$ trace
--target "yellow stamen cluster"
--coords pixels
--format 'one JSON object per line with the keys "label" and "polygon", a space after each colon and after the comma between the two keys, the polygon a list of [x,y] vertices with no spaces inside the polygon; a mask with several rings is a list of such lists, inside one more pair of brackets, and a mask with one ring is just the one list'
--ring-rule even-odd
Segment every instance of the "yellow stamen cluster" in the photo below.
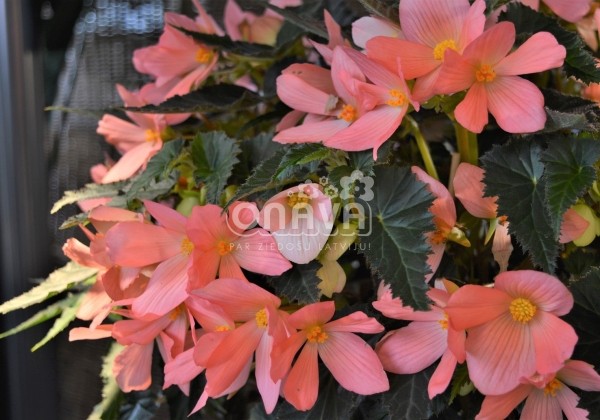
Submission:
{"label": "yellow stamen cluster", "polygon": [[390,97],[391,98],[386,101],[387,105],[395,107],[400,107],[405,106],[408,102],[408,100],[406,96],[400,91],[396,89],[391,89],[389,92]]}
{"label": "yellow stamen cluster", "polygon": [[492,67],[489,65],[485,64],[480,66],[475,75],[478,82],[491,82],[496,78],[496,74]]}
{"label": "yellow stamen cluster", "polygon": [[150,129],[146,129],[148,130],[145,130],[145,141],[151,143],[155,142],[163,140],[162,139],[160,133],[155,130]]}
{"label": "yellow stamen cluster", "polygon": [[551,395],[552,397],[556,397],[557,392],[561,389],[563,385],[562,384],[558,379],[555,378],[547,384],[544,389],[544,394],[547,395]]}
{"label": "yellow stamen cluster", "polygon": [[222,325],[215,328],[215,332],[222,332],[229,331],[230,329],[230,327],[226,325]]}
{"label": "yellow stamen cluster", "polygon": [[502,225],[503,225],[507,222],[508,218],[507,216],[499,216],[498,219],[498,223]]}
{"label": "yellow stamen cluster", "polygon": [[355,107],[351,105],[344,105],[341,112],[338,114],[338,118],[346,121],[350,123],[354,122],[357,118],[357,111]]}
{"label": "yellow stamen cluster", "polygon": [[448,316],[445,312],[444,314],[444,318],[438,321],[438,322],[443,330],[447,330],[449,325]]}
{"label": "yellow stamen cluster", "polygon": [[182,240],[181,245],[181,253],[187,256],[189,256],[192,252],[194,248],[194,244],[189,240],[190,239],[186,237]]}
{"label": "yellow stamen cluster", "polygon": [[287,202],[288,206],[293,209],[303,209],[309,206],[311,201],[310,197],[303,192],[296,192],[298,193],[293,193],[289,195]]}
{"label": "yellow stamen cluster", "polygon": [[314,326],[308,330],[306,334],[308,342],[313,343],[324,343],[328,338],[328,334],[322,330],[321,326]]}
{"label": "yellow stamen cluster", "polygon": [[224,256],[228,254],[232,251],[234,247],[233,243],[226,241],[222,240],[218,242],[217,247],[217,251],[220,256]]}
{"label": "yellow stamen cluster", "polygon": [[514,320],[521,323],[525,324],[529,322],[536,315],[537,308],[530,300],[523,298],[516,298],[510,303],[509,310]]}
{"label": "yellow stamen cluster", "polygon": [[261,328],[266,328],[268,325],[268,316],[267,312],[265,308],[263,308],[256,313],[255,318],[257,326]]}
{"label": "yellow stamen cluster", "polygon": [[205,47],[200,47],[196,52],[195,60],[199,63],[203,64],[207,64],[208,63],[212,60],[213,56],[213,51]]}
{"label": "yellow stamen cluster", "polygon": [[456,51],[457,51],[457,47],[455,41],[451,39],[447,39],[437,44],[434,49],[433,52],[434,59],[441,61],[443,61],[446,50],[449,49]]}
{"label": "yellow stamen cluster", "polygon": [[447,241],[447,237],[446,233],[439,229],[432,233],[431,237],[430,235],[430,240],[431,244],[435,245],[439,245],[444,243]]}

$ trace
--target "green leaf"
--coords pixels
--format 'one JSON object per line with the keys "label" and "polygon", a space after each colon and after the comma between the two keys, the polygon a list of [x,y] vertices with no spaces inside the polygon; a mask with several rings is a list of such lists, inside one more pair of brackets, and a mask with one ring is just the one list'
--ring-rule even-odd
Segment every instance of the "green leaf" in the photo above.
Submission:
{"label": "green leaf", "polygon": [[1,334],[0,335],[0,339],[13,335],[33,327],[39,324],[56,317],[61,314],[64,308],[71,305],[74,297],[70,296],[47,307],[38,312],[31,317],[15,327]]}
{"label": "green leaf", "polygon": [[97,274],[98,269],[81,266],[73,262],[69,262],[63,267],[54,271],[49,277],[37,286],[21,295],[10,300],[0,305],[0,313],[5,314],[14,310],[28,307],[34,304],[42,302],[48,298],[66,290],[75,285],[91,278]]}
{"label": "green leaf", "polygon": [[596,103],[580,97],[567,95],[555,90],[543,89],[547,119],[543,132],[548,133],[565,130],[591,131],[596,132],[600,131],[600,108]]}
{"label": "green leaf", "polygon": [[514,235],[525,251],[530,253],[534,264],[539,265],[545,272],[553,273],[556,267],[556,260],[558,256],[558,246],[556,242],[559,233],[552,221],[546,206],[546,179],[542,176],[544,172],[544,166],[540,159],[541,148],[530,139],[516,139],[506,145],[502,146],[496,146],[481,158],[485,172],[486,196],[498,196],[498,215],[507,215],[509,223],[509,232]]}
{"label": "green leaf", "polygon": [[305,165],[312,162],[324,160],[330,153],[331,150],[319,144],[311,143],[303,144],[295,145],[289,148],[286,154],[281,161],[278,169],[275,174],[275,177],[281,177],[286,172],[293,172],[293,167],[300,165]]}
{"label": "green leaf", "polygon": [[368,223],[360,229],[361,246],[371,267],[391,288],[394,295],[400,297],[405,305],[411,306],[416,309],[428,310],[428,301],[426,294],[428,288],[423,278],[430,271],[426,262],[430,249],[424,234],[434,230],[431,215],[428,210],[432,203],[432,197],[424,184],[417,180],[408,168],[374,167],[375,180],[373,189],[374,200],[366,202],[359,199],[359,203],[372,215],[366,215]]}
{"label": "green leaf", "polygon": [[595,164],[600,158],[600,142],[592,139],[584,138],[580,139],[572,138],[555,137],[549,141],[547,150],[543,153],[541,158],[545,165],[545,173],[548,204],[553,221],[554,232],[559,232],[563,214],[590,187],[596,178]]}
{"label": "green leaf", "polygon": [[538,32],[545,31],[549,32],[555,36],[558,42],[566,48],[567,52],[564,67],[566,74],[579,79],[585,83],[600,82],[600,70],[596,68],[596,62],[594,57],[576,32],[564,29],[555,18],[550,17],[537,12],[530,8],[519,3],[510,3],[507,10],[499,16],[499,21],[509,21],[515,24],[517,35],[531,35]]}
{"label": "green leaf", "polygon": [[320,297],[320,291],[317,285],[321,282],[316,273],[321,266],[317,261],[313,261],[303,265],[296,265],[292,268],[278,277],[269,278],[269,282],[274,289],[277,295],[286,297],[289,301],[295,301],[301,304],[308,304],[318,302]]}
{"label": "green leaf", "polygon": [[73,191],[66,191],[63,197],[55,203],[51,210],[51,214],[54,214],[66,205],[78,202],[78,201],[83,200],[97,198],[114,197],[118,196],[121,190],[126,183],[124,182],[115,182],[117,183],[105,184],[87,184],[81,189]]}
{"label": "green leaf", "polygon": [[218,203],[222,191],[225,187],[228,179],[231,175],[234,167],[239,161],[237,157],[241,152],[241,150],[235,141],[222,132],[211,132],[209,133],[198,133],[192,144],[191,149],[192,159],[195,166],[194,174],[197,179],[203,181],[207,187],[207,198],[210,203]]}
{"label": "green leaf", "polygon": [[77,311],[85,294],[81,294],[79,295],[75,295],[68,298],[69,302],[66,303],[59,318],[58,318],[42,340],[35,344],[31,349],[32,353],[46,344],[52,339],[69,326],[72,321],[76,318]]}
{"label": "green leaf", "polygon": [[172,172],[176,162],[183,150],[185,140],[179,139],[178,140],[170,141],[164,144],[161,150],[154,156],[149,161],[144,171],[133,179],[127,188],[126,199],[130,200],[139,196],[140,192],[156,186],[156,181],[168,179]]}
{"label": "green leaf", "polygon": [[418,373],[409,375],[390,375],[390,390],[382,394],[382,403],[388,413],[390,419],[399,420],[429,419],[433,413],[433,408],[432,401],[429,399],[427,390],[430,379],[436,366],[434,365]]}
{"label": "green leaf", "polygon": [[88,214],[87,212],[85,213],[80,213],[76,215],[70,217],[62,223],[60,227],[59,226],[59,230],[62,230],[78,226],[82,224],[85,225],[88,221]]}
{"label": "green leaf", "polygon": [[190,31],[183,28],[177,28],[178,30],[192,37],[197,41],[208,46],[237,55],[259,58],[271,58],[275,56],[275,49],[272,47],[264,44],[252,43],[241,41],[233,41],[228,35],[215,35]]}
{"label": "green leaf", "polygon": [[158,105],[147,105],[143,107],[137,107],[125,108],[125,110],[132,112],[155,113],[167,114],[170,113],[205,113],[221,111],[228,111],[256,104],[260,102],[260,98],[254,93],[245,88],[236,85],[224,84],[206,86],[181,96],[178,95],[170,98]]}
{"label": "green leaf", "polygon": [[511,0],[485,0],[486,6],[486,15],[490,15],[492,12],[504,5],[510,3]]}
{"label": "green leaf", "polygon": [[399,10],[398,11],[399,2],[394,0],[358,0],[370,14],[378,16],[390,21],[396,23],[398,22]]}
{"label": "green leaf", "polygon": [[302,7],[291,8],[293,7],[283,8],[283,9],[273,5],[267,0],[256,0],[256,3],[267,7],[283,17],[285,21],[289,22],[295,25],[309,33],[313,34],[325,39],[328,39],[328,34],[323,21],[314,17],[312,13],[313,12],[312,7],[305,9]]}
{"label": "green leaf", "polygon": [[95,405],[93,411],[89,414],[88,420],[97,420],[118,419],[120,404],[123,394],[118,385],[112,372],[113,364],[116,357],[123,349],[124,347],[116,342],[113,342],[107,354],[103,359],[102,369],[100,375],[104,384],[102,390],[102,400],[99,404]]}

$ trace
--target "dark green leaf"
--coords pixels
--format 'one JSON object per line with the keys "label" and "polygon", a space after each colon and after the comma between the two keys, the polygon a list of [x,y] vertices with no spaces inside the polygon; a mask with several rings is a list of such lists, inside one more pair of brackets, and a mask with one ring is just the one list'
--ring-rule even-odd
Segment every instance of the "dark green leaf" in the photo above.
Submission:
{"label": "dark green leaf", "polygon": [[318,286],[321,280],[317,277],[316,272],[321,266],[318,262],[314,261],[303,265],[296,265],[289,270],[278,277],[274,277],[270,278],[270,283],[275,290],[277,295],[286,297],[288,300],[297,302],[301,304],[307,304],[314,303],[319,301],[320,293]]}
{"label": "dark green leaf", "polygon": [[35,344],[31,349],[32,353],[46,344],[69,326],[71,322],[75,319],[77,311],[82,300],[83,300],[84,294],[80,294],[69,297],[63,308],[61,315],[58,317],[53,325],[41,341]]}
{"label": "dark green leaf", "polygon": [[170,98],[158,105],[147,105],[143,107],[138,107],[126,108],[127,111],[135,112],[168,114],[169,113],[205,113],[221,111],[228,111],[257,104],[261,99],[254,93],[240,86],[227,84],[220,84],[218,85],[206,86],[181,96],[175,96]]}
{"label": "dark green leaf", "polygon": [[283,158],[275,175],[277,177],[281,177],[284,172],[285,171],[297,165],[305,165],[312,162],[324,160],[330,153],[331,150],[319,144],[313,143],[307,143],[292,146]]}
{"label": "dark green leaf", "polygon": [[117,183],[105,184],[87,184],[84,188],[74,191],[66,191],[63,197],[55,203],[51,210],[51,214],[54,214],[66,205],[78,202],[78,201],[82,200],[98,198],[109,198],[118,196],[120,191],[127,184],[124,182],[115,182]]}
{"label": "dark green leaf", "polygon": [[150,159],[144,171],[133,179],[127,190],[127,199],[138,198],[138,193],[143,190],[148,188],[152,181],[158,181],[166,179],[172,174],[172,170],[175,162],[183,150],[184,143],[183,139],[179,139],[165,143],[160,151]]}
{"label": "dark green leaf", "polygon": [[257,3],[265,6],[276,12],[280,15],[287,21],[297,26],[307,32],[318,36],[327,39],[328,35],[322,19],[316,19],[313,15],[313,8],[305,8],[301,7],[293,8],[289,7],[283,9],[273,5],[267,0],[256,0]]}
{"label": "dark green leaf", "polygon": [[562,216],[565,212],[592,184],[596,178],[595,164],[600,158],[600,142],[592,139],[585,139],[555,137],[549,141],[548,148],[542,155],[542,160],[545,164],[545,173],[548,204],[553,221],[555,233],[559,231],[562,220]]}
{"label": "dark green leaf", "polygon": [[510,3],[511,0],[485,0],[486,4],[486,14],[488,15],[490,14],[497,9],[506,4]]}
{"label": "dark green leaf", "polygon": [[545,106],[547,117],[546,125],[543,131],[547,133],[563,130],[567,130],[600,131],[600,108],[596,103],[577,96],[572,96],[566,95],[554,90],[547,89],[543,91],[545,102]]}
{"label": "dark green leaf", "polygon": [[546,180],[544,176],[544,166],[540,159],[541,148],[532,141],[521,139],[516,139],[508,144],[500,147],[496,146],[481,158],[485,172],[486,196],[498,196],[498,215],[507,215],[509,223],[509,232],[515,236],[525,251],[530,253],[534,264],[539,265],[545,272],[553,273],[556,267],[556,260],[558,256],[558,246],[556,242],[559,233],[552,222],[546,204]]}
{"label": "dark green leaf", "polygon": [[358,0],[370,14],[378,16],[390,21],[397,23],[399,18],[399,12],[398,8],[399,2],[394,0]]}
{"label": "dark green leaf", "polygon": [[390,375],[390,390],[382,394],[383,405],[389,413],[389,418],[396,420],[414,420],[429,419],[433,413],[432,401],[429,399],[427,390],[430,379],[436,366],[434,365],[418,373],[410,375]]}
{"label": "dark green leaf", "polygon": [[202,33],[191,31],[181,28],[177,28],[182,32],[192,37],[197,41],[208,46],[231,53],[238,55],[260,58],[262,57],[271,58],[275,56],[275,49],[272,47],[264,44],[252,43],[241,41],[233,41],[229,36],[225,35],[222,36]]}
{"label": "dark green leaf", "polygon": [[218,203],[221,193],[225,187],[228,179],[231,175],[234,167],[239,161],[237,157],[241,152],[241,150],[235,141],[222,132],[211,132],[209,133],[199,133],[192,143],[191,149],[192,157],[195,167],[194,175],[199,180],[204,182],[207,187],[207,198],[210,203]]}
{"label": "dark green leaf", "polygon": [[80,213],[78,214],[70,217],[62,223],[59,229],[62,230],[78,226],[78,225],[87,223],[88,219],[88,213]]}
{"label": "dark green leaf", "polygon": [[416,309],[428,310],[428,300],[425,294],[428,288],[424,280],[425,275],[430,271],[426,262],[430,248],[425,239],[425,233],[435,230],[431,215],[428,210],[432,203],[432,197],[425,185],[416,179],[408,168],[375,167],[374,197],[372,201],[358,200],[367,213],[367,224],[360,229],[362,247],[371,267],[391,288],[394,295],[402,299],[403,303]]}
{"label": "dark green leaf", "polygon": [[519,3],[510,3],[508,7],[507,11],[501,14],[499,20],[502,21],[509,21],[515,23],[517,35],[530,35],[542,31],[547,31],[554,35],[560,44],[566,48],[567,54],[565,61],[564,68],[567,75],[576,77],[586,83],[600,82],[600,71],[596,66],[596,62],[594,57],[576,32],[567,30],[562,27],[556,19],[537,12],[530,8]]}

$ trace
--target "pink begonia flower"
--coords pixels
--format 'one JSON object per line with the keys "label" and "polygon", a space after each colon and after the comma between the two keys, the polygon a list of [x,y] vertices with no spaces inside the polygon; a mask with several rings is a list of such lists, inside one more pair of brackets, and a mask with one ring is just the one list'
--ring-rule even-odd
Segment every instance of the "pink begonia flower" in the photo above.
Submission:
{"label": "pink begonia flower", "polygon": [[[581,20],[588,12],[591,6],[592,0],[543,0],[543,2],[558,16],[569,22],[575,23]],[[540,4],[540,0],[516,0],[536,10],[539,10]]]}
{"label": "pink begonia flower", "polygon": [[[231,392],[232,386],[236,384],[255,354],[255,371],[257,386],[263,400],[266,412],[271,413],[275,407],[279,396],[281,383],[280,378],[272,379],[270,374],[272,365],[271,354],[274,345],[287,337],[285,322],[288,313],[278,310],[281,303],[279,298],[254,284],[239,279],[222,279],[211,283],[205,287],[192,292],[194,298],[202,298],[217,306],[221,307],[227,318],[241,324],[233,329],[231,323],[216,327],[214,332],[209,332],[198,340],[194,357],[197,363],[206,367],[207,384],[205,388],[206,397],[218,397]],[[202,397],[194,411],[205,405]],[[211,344],[214,339],[218,342]],[[205,347],[210,348],[209,353]]]}
{"label": "pink begonia flower", "polygon": [[[426,184],[428,189],[435,198],[429,210],[433,215],[433,221],[435,225],[436,231],[427,234],[427,239],[432,251],[428,256],[427,263],[431,267],[431,272],[425,276],[425,281],[428,282],[434,274],[441,262],[444,252],[446,243],[455,228],[456,222],[456,210],[453,198],[444,185],[430,176],[419,167],[413,166],[411,169],[418,180]],[[469,245],[467,240],[463,245]]]}
{"label": "pink begonia flower", "polygon": [[506,394],[494,396],[488,396],[484,399],[480,413],[476,416],[476,420],[493,420],[506,418],[514,410],[521,401],[526,400],[520,419],[556,419],[561,420],[563,411],[569,420],[586,420],[590,414],[587,410],[577,407],[580,398],[566,385],[574,386],[586,391],[600,391],[600,375],[595,371],[593,366],[585,362],[576,360],[569,360],[556,374],[538,375],[526,380],[520,385]]}
{"label": "pink begonia flower", "polygon": [[281,254],[290,261],[300,264],[305,264],[316,258],[322,250],[333,228],[333,216],[331,199],[323,193],[321,185],[308,183],[289,188],[275,195],[266,202],[259,214],[258,221],[261,226],[271,232]]}
{"label": "pink begonia flower", "polygon": [[600,26],[600,9],[596,9],[593,15],[585,17],[577,22],[577,30],[580,35],[587,45],[594,51],[598,51],[598,33]]}
{"label": "pink begonia flower", "polygon": [[510,391],[519,385],[521,378],[530,377],[537,373],[544,375],[558,371],[572,353],[578,337],[572,327],[558,317],[567,314],[573,306],[573,297],[567,288],[556,278],[544,273],[528,270],[502,272],[496,277],[494,288],[471,285],[463,286],[452,295],[445,309],[449,316],[450,325],[457,330],[467,329],[466,356],[470,378],[478,389],[485,395],[500,395]]}
{"label": "pink begonia flower", "polygon": [[109,256],[114,263],[124,267],[144,267],[157,264],[144,293],[134,300],[132,306],[132,312],[138,317],[149,315],[161,316],[174,309],[187,298],[188,273],[192,260],[190,256],[195,246],[188,237],[186,231],[187,218],[174,210],[164,205],[145,200],[144,204],[147,210],[157,221],[159,225],[136,223],[120,223],[111,228],[106,235],[106,242]]}
{"label": "pink begonia flower", "polygon": [[485,21],[485,1],[478,0],[471,6],[467,0],[403,0],[400,4],[400,25],[406,40],[383,37],[377,37],[367,42],[367,52],[369,57],[386,65],[392,71],[396,70],[399,59],[405,78],[410,79],[417,79],[412,92],[415,100],[423,103],[436,94],[435,88],[445,56],[445,50],[451,50],[462,53],[469,44],[483,32]]}
{"label": "pink begonia flower", "polygon": [[488,110],[495,118],[500,128],[510,133],[531,133],[542,129],[545,124],[544,98],[538,87],[517,75],[536,73],[562,66],[566,55],[566,49],[556,41],[553,35],[547,32],[537,32],[513,52],[509,53],[515,42],[515,25],[510,22],[501,22],[494,26],[467,46],[461,56],[454,50],[446,49],[444,63],[436,85],[437,93],[451,94],[468,89],[465,99],[455,108],[455,118],[462,126],[475,133],[480,133],[488,122]]}
{"label": "pink begonia flower", "polygon": [[188,326],[185,309],[182,305],[160,317],[147,317],[135,318],[133,314],[127,311],[120,311],[120,314],[134,318],[118,321],[114,324],[112,330],[112,335],[118,343],[126,346],[116,357],[113,366],[113,374],[120,388],[125,392],[147,389],[151,383],[151,375],[152,355],[155,339],[163,360],[168,363],[175,357],[183,352]]}
{"label": "pink begonia flower", "polygon": [[244,230],[255,221],[258,211],[254,203],[234,203],[229,209],[229,213],[224,213],[222,208],[216,205],[210,204],[194,207],[190,216],[187,233],[193,245],[190,289],[200,288],[205,286],[217,278],[229,277],[246,280],[241,268],[252,272],[274,276],[280,275],[291,267],[290,263],[279,251],[274,239],[266,230],[259,228]]}
{"label": "pink begonia flower", "polygon": [[464,347],[465,337],[464,331],[457,331],[451,327],[444,309],[451,294],[459,288],[453,283],[446,280],[436,282],[436,288],[431,290],[427,293],[434,303],[429,311],[413,311],[409,308],[404,307],[399,299],[393,299],[389,288],[381,283],[378,292],[378,300],[373,302],[373,306],[389,318],[413,321],[406,327],[387,333],[379,342],[376,347],[376,352],[380,359],[385,370],[398,374],[413,374],[425,369],[441,357],[441,360],[431,378],[428,387],[428,394],[430,399],[445,391],[452,377],[457,363],[463,363],[465,359],[465,351]]}
{"label": "pink begonia flower", "polygon": [[133,59],[134,68],[141,73],[149,74],[155,78],[157,87],[161,87],[175,79],[180,79],[165,96],[169,97],[175,95],[184,95],[194,89],[210,75],[218,60],[218,54],[210,48],[194,40],[191,36],[187,35],[176,28],[181,28],[194,32],[222,35],[222,31],[211,17],[207,15],[198,1],[193,1],[199,13],[195,21],[185,16],[169,12],[165,14],[166,25],[157,45],[139,49],[134,52]]}
{"label": "pink begonia flower", "polygon": [[404,39],[404,36],[399,26],[386,20],[380,18],[369,16],[365,16],[360,18],[352,23],[352,37],[354,44],[363,49],[366,49],[367,42],[373,38],[380,36],[394,38]]}
{"label": "pink begonia flower", "polygon": [[[309,410],[316,402],[319,384],[318,356],[322,360],[338,383],[344,388],[361,395],[371,395],[389,390],[388,379],[375,352],[365,341],[353,333],[375,334],[384,330],[383,326],[374,319],[359,311],[329,323],[335,312],[334,302],[328,301],[307,305],[288,317],[288,324],[299,331],[294,333],[273,351],[273,366],[271,372],[273,379],[284,378],[283,393],[285,399],[297,409],[303,411]],[[300,354],[291,368],[293,358],[302,347]]]}
{"label": "pink begonia flower", "polygon": [[333,57],[333,50],[338,46],[350,46],[349,41],[343,38],[340,25],[334,20],[329,11],[325,9],[324,12],[324,19],[327,30],[329,43],[325,44],[321,44],[314,41],[310,41],[315,48],[323,58],[327,64],[331,65]]}

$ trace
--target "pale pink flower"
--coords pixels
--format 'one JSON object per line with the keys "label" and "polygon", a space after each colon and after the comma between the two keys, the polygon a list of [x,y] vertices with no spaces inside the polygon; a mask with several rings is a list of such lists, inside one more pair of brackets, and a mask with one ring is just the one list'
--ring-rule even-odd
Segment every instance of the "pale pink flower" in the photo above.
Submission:
{"label": "pale pink flower", "polygon": [[[288,319],[288,324],[299,331],[294,333],[273,351],[273,366],[271,372],[273,379],[284,378],[283,393],[285,399],[297,409],[304,411],[309,410],[316,402],[319,384],[318,360],[319,356],[338,383],[344,388],[361,395],[369,395],[389,390],[389,381],[374,350],[353,332],[371,334],[383,331],[384,327],[374,319],[359,311],[329,323],[335,312],[334,302],[330,301],[308,305],[294,313]],[[291,368],[294,357],[301,348],[300,354]]]}
{"label": "pale pink flower", "polygon": [[413,321],[406,327],[387,333],[379,342],[376,347],[376,352],[380,359],[384,370],[398,374],[413,374],[425,369],[441,357],[441,360],[431,378],[428,387],[428,392],[430,399],[444,391],[450,382],[457,363],[463,363],[465,359],[465,352],[464,348],[465,336],[464,331],[457,331],[450,326],[447,315],[444,310],[451,293],[459,288],[453,283],[446,280],[436,282],[436,288],[429,291],[428,295],[434,304],[430,306],[430,311],[414,311],[410,308],[404,307],[399,299],[392,299],[392,294],[384,287],[380,286],[377,300],[372,305],[387,317]]}
{"label": "pale pink flower", "polygon": [[577,30],[580,35],[587,45],[594,51],[598,51],[598,31],[600,27],[600,9],[596,9],[593,15],[587,16],[577,21]]}
{"label": "pale pink flower", "polygon": [[577,338],[574,329],[558,317],[567,314],[573,306],[573,297],[567,288],[556,278],[544,273],[528,270],[502,272],[495,279],[495,288],[471,285],[463,286],[451,296],[446,308],[452,328],[459,330],[467,329],[466,356],[470,378],[478,389],[486,395],[500,395],[510,391],[519,385],[521,378],[530,377],[537,373],[544,375],[558,371],[572,354]]}
{"label": "pale pink flower", "polygon": [[471,6],[467,0],[402,0],[400,4],[400,25],[406,40],[384,37],[376,37],[366,43],[368,56],[384,64],[392,71],[396,71],[399,60],[404,76],[408,79],[417,79],[413,89],[413,97],[420,102],[424,102],[436,94],[435,87],[440,74],[440,69],[445,57],[445,50],[451,50],[462,53],[467,46],[483,32],[485,21],[485,1],[478,0]]}
{"label": "pale pink flower", "polygon": [[370,16],[365,16],[358,19],[352,23],[352,37],[354,44],[363,49],[365,49],[368,41],[378,36],[403,39],[405,38],[399,26],[381,18]]}
{"label": "pale pink flower", "polygon": [[301,264],[306,264],[317,257],[328,239],[333,227],[332,203],[330,198],[322,192],[322,187],[317,184],[301,184],[278,193],[267,201],[260,212],[258,222],[262,227],[271,232],[281,254],[290,261]]}
{"label": "pale pink flower", "polygon": [[532,36],[516,50],[510,53],[515,41],[515,28],[512,22],[501,22],[490,29],[467,46],[462,55],[451,49],[446,50],[442,69],[436,85],[437,92],[443,94],[451,94],[468,89],[465,99],[455,108],[455,118],[462,126],[475,133],[480,133],[488,122],[488,110],[495,118],[500,128],[511,133],[530,133],[543,129],[546,119],[543,96],[538,87],[517,75],[536,73],[562,66],[566,55],[566,49],[556,41],[553,35],[547,32],[538,32]]}
{"label": "pale pink flower", "polygon": [[563,419],[563,412],[569,420],[586,420],[589,414],[587,410],[577,407],[580,398],[566,385],[574,386],[586,391],[600,391],[600,375],[595,371],[593,366],[583,361],[569,360],[556,374],[542,375],[536,375],[532,378],[527,379],[513,390],[503,395],[488,396],[484,399],[480,413],[476,416],[476,420],[493,420],[507,417],[517,406],[521,401],[526,400],[520,419]]}
{"label": "pale pink flower", "polygon": [[193,263],[190,274],[193,280],[190,289],[202,287],[219,277],[246,279],[241,268],[257,273],[275,276],[279,275],[291,268],[291,264],[279,251],[274,239],[266,230],[258,228],[245,230],[255,222],[258,211],[253,203],[234,203],[229,209],[229,213],[224,213],[222,208],[212,204],[194,207],[188,224],[187,233],[194,246],[192,254]]}

